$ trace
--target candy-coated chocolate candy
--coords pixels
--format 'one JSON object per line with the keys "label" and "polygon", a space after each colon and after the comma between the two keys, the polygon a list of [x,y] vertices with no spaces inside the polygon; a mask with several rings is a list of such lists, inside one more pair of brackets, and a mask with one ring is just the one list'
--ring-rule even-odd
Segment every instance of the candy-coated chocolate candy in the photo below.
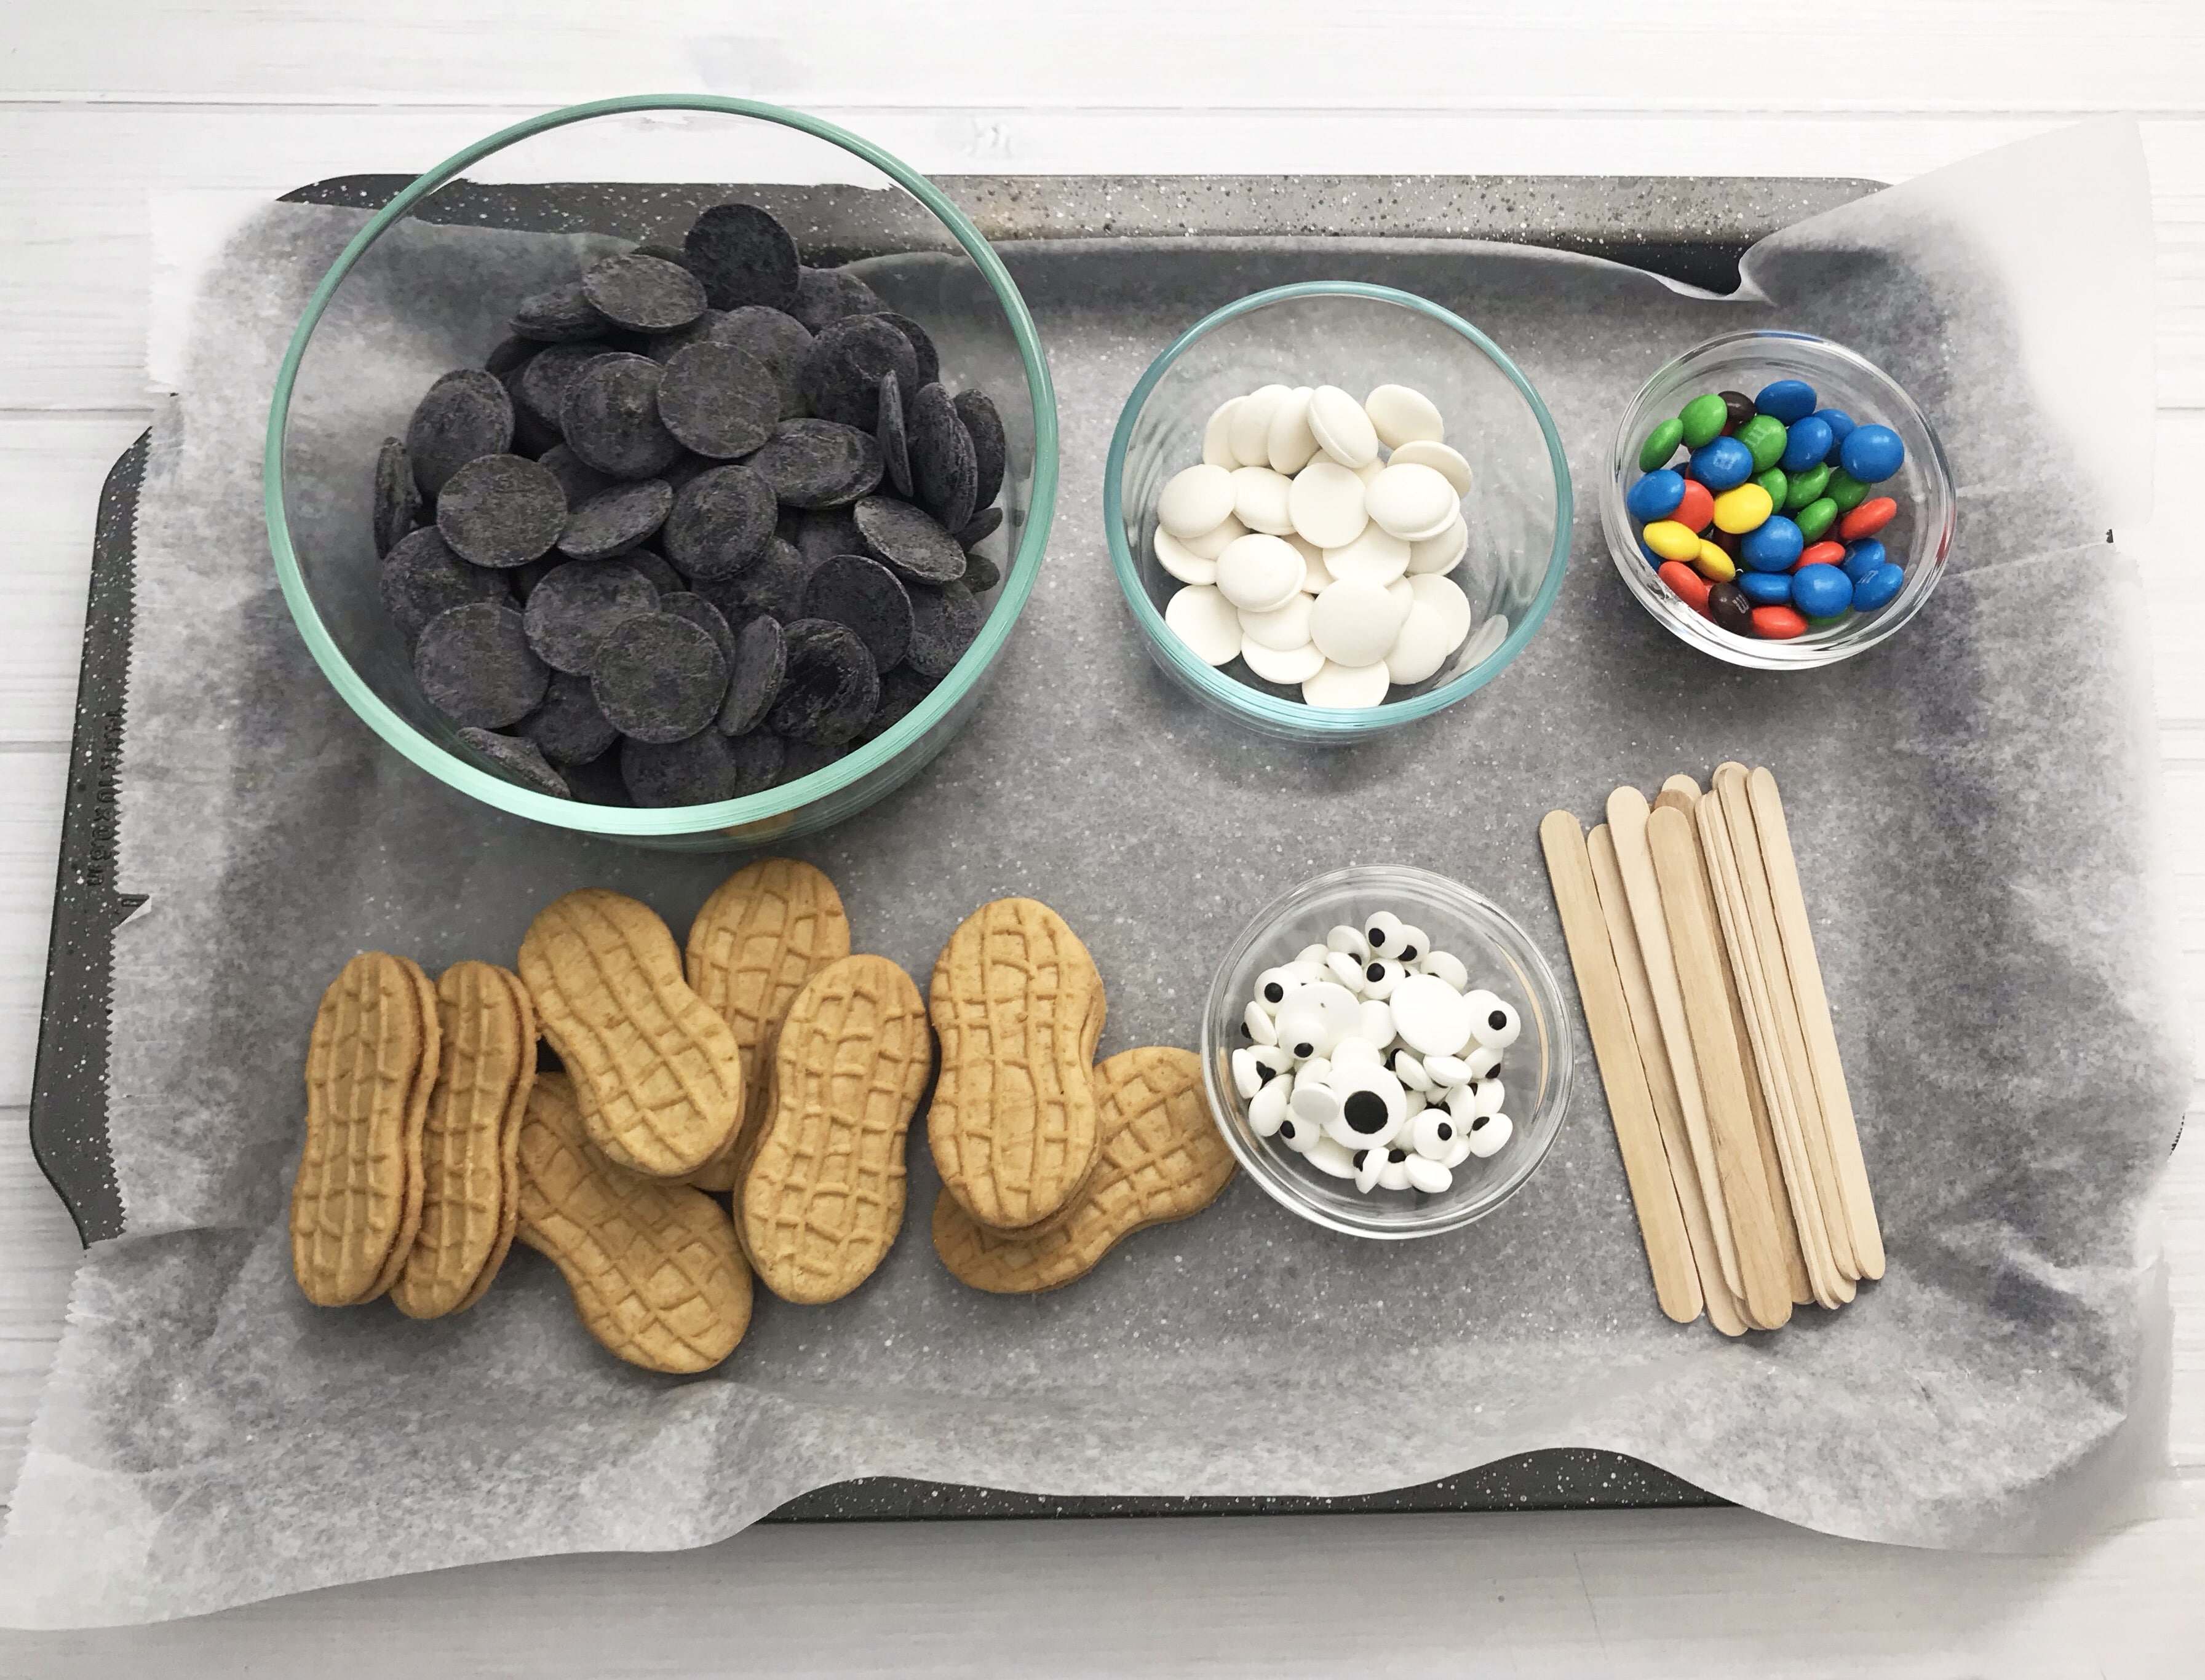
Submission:
{"label": "candy-coated chocolate candy", "polygon": [[1799,558],[1804,546],[1802,532],[1792,520],[1782,515],[1773,515],[1745,535],[1740,544],[1739,557],[1748,569],[1772,573],[1787,572]]}
{"label": "candy-coated chocolate candy", "polygon": [[1791,574],[1791,603],[1799,613],[1810,619],[1834,617],[1843,613],[1851,604],[1853,584],[1839,569],[1828,565],[1806,567]]}
{"label": "candy-coated chocolate candy", "polygon": [[1762,413],[1747,419],[1733,435],[1750,450],[1756,473],[1765,472],[1782,460],[1787,447],[1787,433],[1785,424]]}
{"label": "candy-coated chocolate candy", "polygon": [[1709,615],[1717,626],[1735,634],[1747,635],[1751,633],[1751,613],[1753,603],[1736,582],[1725,581],[1717,584],[1709,591]]}
{"label": "candy-coated chocolate candy", "polygon": [[1754,633],[1765,639],[1792,639],[1804,634],[1808,627],[1805,619],[1793,608],[1786,604],[1755,607],[1751,616]]}
{"label": "candy-coated chocolate candy", "polygon": [[1626,509],[1633,518],[1644,521],[1665,519],[1678,508],[1685,496],[1685,481],[1679,474],[1665,469],[1652,471],[1632,484],[1626,496]]}
{"label": "candy-coated chocolate candy", "polygon": [[1857,422],[1844,410],[1834,408],[1817,410],[1814,417],[1830,426],[1833,440],[1830,452],[1825,459],[1835,466],[1838,451],[1845,439],[1856,427]]}
{"label": "candy-coated chocolate candy", "polygon": [[1663,562],[1662,557],[1659,555],[1648,544],[1642,540],[1639,544],[1641,553],[1649,564],[1657,569]]}
{"label": "candy-coated chocolate candy", "polygon": [[1750,603],[1755,605],[1787,604],[1790,599],[1790,574],[1784,573],[1761,573],[1749,570],[1740,573],[1735,580],[1736,585]]}
{"label": "candy-coated chocolate candy", "polygon": [[1821,540],[1839,515],[1835,501],[1825,495],[1801,508],[1791,516],[1806,540],[1811,543]]}
{"label": "candy-coated chocolate candy", "polygon": [[1897,510],[1897,504],[1893,497],[1871,497],[1842,517],[1837,532],[1840,538],[1846,541],[1871,537],[1891,521]]}
{"label": "candy-coated chocolate candy", "polygon": [[1884,543],[1871,538],[1863,538],[1845,546],[1843,560],[1838,562],[1849,579],[1857,584],[1889,561]]}
{"label": "candy-coated chocolate candy", "polygon": [[1845,555],[1845,545],[1834,542],[1823,541],[1809,545],[1804,549],[1794,567],[1812,564],[1842,565]]}
{"label": "candy-coated chocolate candy", "polygon": [[1697,398],[1685,405],[1678,416],[1682,429],[1681,438],[1685,446],[1697,451],[1721,435],[1729,419],[1724,398],[1710,392]]}
{"label": "candy-coated chocolate candy", "polygon": [[1826,461],[1814,465],[1803,472],[1793,472],[1787,468],[1787,488],[1785,504],[1787,510],[1795,511],[1810,504],[1822,496],[1832,470]]}
{"label": "candy-coated chocolate candy", "polygon": [[1843,469],[1834,472],[1826,487],[1825,494],[1832,502],[1839,515],[1851,511],[1868,498],[1869,486]]}
{"label": "candy-coated chocolate candy", "polygon": [[1713,543],[1703,540],[1693,564],[1702,575],[1716,583],[1726,583],[1736,576],[1738,567],[1732,556],[1723,549]]}
{"label": "candy-coated chocolate candy", "polygon": [[1657,520],[1645,525],[1641,536],[1646,545],[1664,561],[1690,561],[1697,556],[1701,541],[1695,532],[1673,520]]}
{"label": "candy-coated chocolate candy", "polygon": [[1879,424],[1857,425],[1839,447],[1839,461],[1846,474],[1865,484],[1878,483],[1893,475],[1904,462],[1905,448],[1897,432]]}
{"label": "candy-coated chocolate candy", "polygon": [[1744,484],[1717,496],[1714,507],[1715,523],[1724,531],[1741,534],[1756,529],[1771,517],[1774,503],[1766,490],[1757,484]]}
{"label": "candy-coated chocolate candy", "polygon": [[1680,561],[1665,561],[1657,573],[1662,581],[1692,609],[1704,615],[1708,613],[1708,600],[1712,585],[1694,569]]}
{"label": "candy-coated chocolate candy", "polygon": [[1901,590],[1905,582],[1905,573],[1898,565],[1887,563],[1865,578],[1854,581],[1851,591],[1851,605],[1856,611],[1864,612],[1874,611],[1889,603]]}
{"label": "candy-coated chocolate candy", "polygon": [[1732,390],[1725,390],[1718,393],[1725,404],[1726,414],[1725,432],[1733,436],[1755,416],[1755,406],[1751,399],[1743,393]]}
{"label": "candy-coated chocolate candy", "polygon": [[1703,540],[1711,542],[1735,561],[1738,554],[1742,539],[1739,535],[1711,526],[1703,535]]}
{"label": "candy-coated chocolate candy", "polygon": [[1811,414],[1791,424],[1780,463],[1789,474],[1798,474],[1825,463],[1835,439],[1826,422]]}
{"label": "candy-coated chocolate candy", "polygon": [[1673,417],[1660,423],[1649,432],[1641,448],[1637,462],[1642,472],[1651,473],[1667,466],[1683,440],[1685,429],[1681,420]]}
{"label": "candy-coated chocolate candy", "polygon": [[1756,477],[1753,481],[1768,493],[1773,508],[1781,508],[1788,499],[1788,478],[1781,469],[1772,467]]}
{"label": "candy-coated chocolate candy", "polygon": [[1713,494],[1703,484],[1688,478],[1685,483],[1684,496],[1678,507],[1670,515],[1671,519],[1696,533],[1705,531],[1713,519]]}
{"label": "candy-coated chocolate candy", "polygon": [[1715,439],[1693,453],[1691,466],[1694,477],[1717,496],[1746,482],[1755,471],[1752,450],[1738,439],[1726,436]]}
{"label": "candy-coated chocolate candy", "polygon": [[1785,377],[1762,388],[1755,399],[1755,406],[1761,413],[1770,416],[1788,425],[1814,413],[1816,397],[1813,388],[1803,380]]}

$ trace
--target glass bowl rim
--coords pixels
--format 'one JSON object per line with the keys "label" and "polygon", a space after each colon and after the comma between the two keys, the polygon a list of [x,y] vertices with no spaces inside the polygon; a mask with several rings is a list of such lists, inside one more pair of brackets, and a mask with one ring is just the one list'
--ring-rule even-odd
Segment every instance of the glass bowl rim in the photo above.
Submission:
{"label": "glass bowl rim", "polygon": [[[1372,733],[1432,715],[1474,692],[1497,677],[1533,638],[1559,595],[1570,552],[1574,513],[1573,484],[1566,452],[1547,405],[1513,361],[1479,329],[1441,306],[1400,288],[1360,282],[1322,281],[1292,283],[1248,294],[1211,312],[1188,328],[1150,365],[1126,401],[1112,439],[1104,469],[1104,532],[1120,591],[1151,647],[1161,650],[1174,672],[1231,713],[1287,727],[1292,733],[1346,738]],[[1409,309],[1445,325],[1469,341],[1500,370],[1530,408],[1545,442],[1556,490],[1554,533],[1544,576],[1531,603],[1498,648],[1448,683],[1410,699],[1361,709],[1317,707],[1265,694],[1195,657],[1168,626],[1148,595],[1125,536],[1122,477],[1133,424],[1162,378],[1186,352],[1217,327],[1262,308],[1304,297],[1350,296]]]}
{"label": "glass bowl rim", "polygon": [[[1270,1199],[1306,1220],[1339,1234],[1379,1241],[1407,1241],[1458,1232],[1497,1212],[1535,1177],[1568,1122],[1575,1060],[1564,996],[1552,966],[1521,923],[1484,894],[1449,876],[1412,864],[1351,864],[1322,873],[1281,892],[1257,908],[1243,923],[1216,965],[1204,998],[1199,1030],[1199,1055],[1211,1118],[1240,1167]],[[1552,1131],[1513,1184],[1483,1207],[1464,1206],[1424,1225],[1406,1227],[1360,1223],[1307,1200],[1267,1154],[1258,1160],[1262,1141],[1242,1137],[1227,1119],[1232,1100],[1221,1078],[1217,1064],[1230,1050],[1214,1036],[1214,1022],[1231,1016],[1226,988],[1233,966],[1294,903],[1374,876],[1406,881],[1434,897],[1459,895],[1515,938],[1529,961],[1521,975],[1527,996],[1541,1017],[1554,1072],[1550,1100],[1557,1115]]]}
{"label": "glass bowl rim", "polygon": [[[277,371],[264,448],[264,512],[278,580],[291,615],[319,669],[354,713],[406,759],[452,787],[496,809],[559,828],[619,838],[675,836],[760,824],[830,798],[890,765],[943,720],[1001,651],[1034,587],[1053,520],[1057,484],[1058,422],[1052,382],[1031,315],[1000,256],[964,213],[931,181],[879,146],[823,119],[762,101],[704,94],[633,94],[566,106],[526,119],[478,140],[416,177],[356,232],[317,285],[296,326]],[[541,133],[591,119],[657,110],[687,110],[762,121],[802,132],[861,158],[914,196],[945,227],[984,277],[1018,346],[1035,422],[1035,468],[1026,527],[980,633],[951,673],[895,725],[845,757],[796,781],[737,798],[704,804],[651,808],[597,804],[540,793],[492,775],[436,743],[392,709],[354,670],[326,628],[306,587],[284,516],[283,454],[289,403],[308,342],[341,284],[377,238],[416,205],[479,160]]]}
{"label": "glass bowl rim", "polygon": [[[1927,415],[1900,382],[1881,367],[1843,343],[1799,329],[1758,327],[1734,329],[1696,343],[1663,364],[1633,395],[1611,440],[1597,492],[1603,536],[1612,564],[1646,613],[1685,645],[1739,668],[1786,672],[1822,669],[1876,647],[1898,634],[1922,611],[1943,577],[1957,531],[1958,497],[1941,437]],[[1823,355],[1876,381],[1892,395],[1893,412],[1919,429],[1929,445],[1930,490],[1923,515],[1938,522],[1924,585],[1900,612],[1881,608],[1857,637],[1827,643],[1767,642],[1738,637],[1708,622],[1689,608],[1655,590],[1659,583],[1632,542],[1622,478],[1637,460],[1630,444],[1650,393],[1688,363],[1715,353],[1774,341],[1805,347],[1810,356]]]}

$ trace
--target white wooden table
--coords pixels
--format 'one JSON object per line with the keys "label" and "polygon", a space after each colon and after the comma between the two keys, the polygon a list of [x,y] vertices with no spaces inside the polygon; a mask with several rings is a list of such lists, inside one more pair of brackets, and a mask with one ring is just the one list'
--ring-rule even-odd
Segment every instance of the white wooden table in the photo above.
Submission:
{"label": "white wooden table", "polygon": [[[2205,609],[2194,490],[2205,447],[2205,6],[2194,0],[1863,0],[1814,9],[1649,6],[1634,0],[1371,7],[1202,0],[755,7],[700,0],[76,0],[0,13],[0,1488],[10,1484],[61,1321],[77,1244],[23,1143],[94,506],[102,476],[149,415],[142,369],[149,194],[181,187],[281,190],[332,173],[417,169],[524,113],[613,92],[693,90],[758,96],[829,115],[931,172],[1404,172],[1832,175],[1896,180],[2081,116],[2131,110],[2143,119],[2159,232],[2160,519],[2118,536],[2143,562],[2152,593],[2166,794],[2193,999],[2205,996]],[[2178,1315],[2172,1462],[2149,1519],[2060,1558],[1988,1558],[1855,1546],[1739,1511],[906,1526],[758,1530],[698,1553],[542,1560],[335,1590],[160,1630],[0,1638],[0,1673],[625,1674],[935,1672],[1449,1671],[1518,1674],[2173,1676],[2205,1670],[2205,1137],[2178,1150],[2163,1201]]]}

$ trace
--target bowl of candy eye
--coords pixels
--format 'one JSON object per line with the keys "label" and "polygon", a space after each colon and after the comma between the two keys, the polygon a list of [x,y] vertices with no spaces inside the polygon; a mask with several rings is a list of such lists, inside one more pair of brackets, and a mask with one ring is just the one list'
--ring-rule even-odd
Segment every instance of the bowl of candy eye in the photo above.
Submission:
{"label": "bowl of candy eye", "polygon": [[1152,659],[1169,678],[1209,708],[1269,736],[1311,744],[1349,743],[1434,714],[1493,681],[1536,633],[1559,591],[1569,546],[1572,487],[1561,442],[1542,401],[1507,356],[1474,326],[1432,302],[1393,288],[1352,282],[1316,282],[1278,288],[1228,304],[1189,329],[1150,365],[1127,400],[1112,442],[1104,478],[1106,535],[1118,583]]}
{"label": "bowl of candy eye", "polygon": [[265,449],[266,515],[279,581],[303,638],[330,684],[366,723],[413,763],[485,804],[546,823],[672,850],[772,844],[841,820],[910,779],[972,712],[1038,573],[1054,504],[1056,463],[1055,399],[1030,314],[996,253],[938,188],[875,145],[813,117],[746,99],[655,95],[555,110],[487,138],[419,177],[365,223],[315,292],[279,371]]}
{"label": "bowl of candy eye", "polygon": [[1521,929],[1499,908],[1452,880],[1411,867],[1375,866],[1341,870],[1301,885],[1257,912],[1221,961],[1204,1008],[1201,1053],[1211,1110],[1239,1163],[1274,1201],[1332,1231],[1382,1240],[1425,1237],[1458,1229],[1490,1213],[1531,1178],[1553,1143],[1567,1108],[1572,1070],[1566,1020],[1552,971]]}
{"label": "bowl of candy eye", "polygon": [[1630,406],[1614,437],[1600,494],[1602,526],[1616,569],[1643,606],[1681,639],[1729,663],[1767,670],[1820,667],[1854,656],[1893,637],[1922,609],[1941,576],[1954,534],[1956,502],[1942,449],[1927,418],[1895,380],[1852,351],[1809,334],[1754,329],[1714,338],[1655,374]]}

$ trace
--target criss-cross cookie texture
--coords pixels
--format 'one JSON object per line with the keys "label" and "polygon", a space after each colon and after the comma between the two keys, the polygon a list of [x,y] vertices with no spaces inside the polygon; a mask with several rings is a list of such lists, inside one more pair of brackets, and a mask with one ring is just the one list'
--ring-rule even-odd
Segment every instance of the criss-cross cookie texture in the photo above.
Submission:
{"label": "criss-cross cookie texture", "polygon": [[742,1116],[744,1089],[741,1056],[731,1027],[684,980],[680,953],[661,918],[637,899],[591,887],[568,893],[539,911],[520,944],[520,965],[543,1032],[568,1068],[590,1140],[615,1163],[647,1176],[677,1178],[693,1172],[733,1137]]}
{"label": "criss-cross cookie texture", "polygon": [[820,870],[799,860],[775,858],[751,864],[730,876],[705,902],[691,926],[684,957],[687,982],[731,1027],[741,1054],[746,1077],[745,1123],[687,1181],[699,1188],[726,1192],[742,1182],[766,1113],[776,1037],[799,989],[820,969],[850,954],[850,927],[834,883]]}
{"label": "criss-cross cookie texture", "polygon": [[1085,947],[1055,911],[1033,899],[1004,899],[981,906],[954,934],[936,964],[930,990],[930,1010],[941,1046],[941,1072],[927,1120],[930,1146],[948,1193],[980,1222],[1005,1228],[1032,1224],[1052,1216],[1073,1197],[1094,1164],[1097,1120],[1090,1067],[1105,1014],[1101,977]]}
{"label": "criss-cross cookie texture", "polygon": [[630,1173],[602,1157],[588,1138],[571,1082],[562,1074],[544,1073],[536,1079],[520,1134],[520,1240],[554,1261],[569,1284],[578,1317],[597,1340],[622,1361],[661,1372],[694,1373],[720,1363],[740,1341],[750,1319],[752,1283],[726,1209],[703,1191]]}
{"label": "criss-cross cookie texture", "polygon": [[799,992],[781,1029],[773,1068],[771,1103],[758,1122],[758,1143],[737,1205],[745,1248],[765,1286],[789,1301],[816,1304],[841,1298],[865,1279],[885,1257],[900,1229],[906,1202],[905,1135],[930,1072],[933,1046],[924,1002],[911,978],[884,957],[853,955],[823,968]]}
{"label": "criss-cross cookie texture", "polygon": [[972,1287],[996,1293],[1028,1293],[1053,1289],[1085,1274],[1123,1238],[1149,1226],[1186,1218],[1211,1203],[1231,1179],[1237,1164],[1207,1109],[1198,1057],[1182,1049],[1153,1047],[1126,1050],[1095,1069],[1102,1133],[1097,1164],[1085,1188],[1073,1204],[1051,1220],[1025,1231],[1001,1232],[980,1226],[946,1194],[937,1200],[931,1224],[936,1249],[951,1273]]}
{"label": "criss-cross cookie texture", "polygon": [[293,1188],[289,1226],[294,1273],[306,1296],[318,1306],[348,1305],[373,1300],[390,1286],[407,1261],[419,1220],[422,1183],[420,1153],[424,1118],[438,1060],[438,1026],[433,991],[418,965],[406,959],[372,951],[352,959],[323,995],[312,1030],[306,1072],[306,1138]]}

